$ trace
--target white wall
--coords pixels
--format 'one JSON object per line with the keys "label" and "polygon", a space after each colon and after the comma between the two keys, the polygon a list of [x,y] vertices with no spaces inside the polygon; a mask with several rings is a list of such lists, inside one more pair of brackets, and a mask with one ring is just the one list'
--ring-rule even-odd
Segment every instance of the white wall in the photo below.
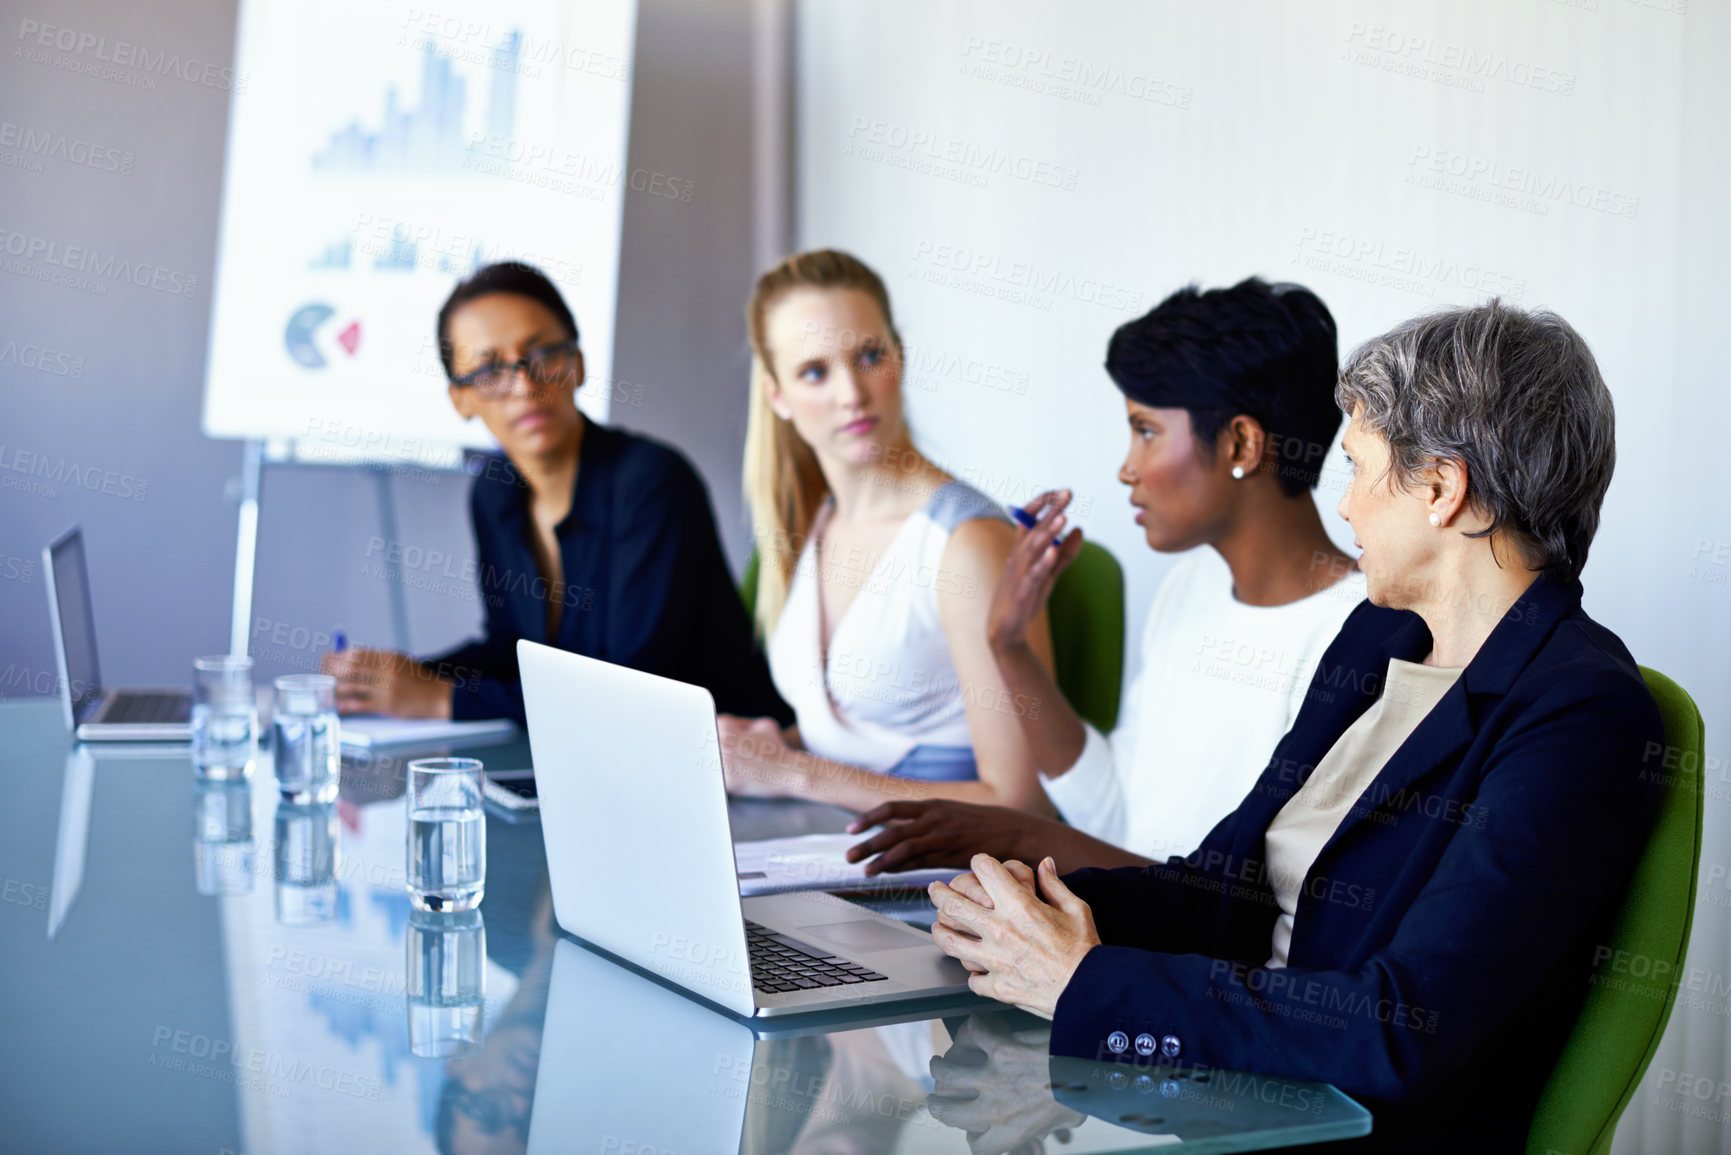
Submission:
{"label": "white wall", "polygon": [[[920,3],[915,0],[808,0],[798,8],[798,243],[848,247],[884,274],[915,357],[908,394],[918,437],[936,456],[1008,501],[1060,483],[1092,499],[1082,524],[1124,561],[1138,619],[1167,563],[1142,545],[1114,476],[1126,443],[1120,398],[1099,366],[1110,330],[1190,280],[1217,287],[1253,274],[1307,283],[1332,307],[1345,349],[1424,309],[1490,295],[1558,310],[1591,341],[1618,405],[1619,466],[1585,578],[1588,610],[1622,635],[1640,660],[1678,678],[1705,713],[1712,766],[1703,887],[1691,961],[1727,983],[1724,863],[1730,862],[1731,510],[1718,475],[1731,400],[1725,388],[1727,140],[1731,140],[1731,7],[1716,0],[1452,0],[1451,4],[1331,2]],[[1619,1150],[1731,1150],[1724,1121],[1685,1117],[1661,1069],[1724,1080],[1727,1002],[1722,992],[1708,1007],[1677,1007],[1670,1036],[1623,1124]],[[1341,473],[1333,469],[1318,496],[1331,524]],[[969,383],[970,366],[1011,390]]]}

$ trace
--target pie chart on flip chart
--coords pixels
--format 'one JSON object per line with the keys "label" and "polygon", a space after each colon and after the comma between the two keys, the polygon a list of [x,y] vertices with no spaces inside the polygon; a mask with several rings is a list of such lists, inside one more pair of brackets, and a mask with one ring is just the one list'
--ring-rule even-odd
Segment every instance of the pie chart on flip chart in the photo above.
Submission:
{"label": "pie chart on flip chart", "polygon": [[310,370],[324,369],[330,360],[326,350],[333,350],[351,358],[356,355],[360,345],[362,327],[359,320],[350,320],[343,326],[327,325],[338,313],[332,306],[322,303],[310,303],[296,309],[289,319],[283,334],[284,347],[290,359]]}
{"label": "pie chart on flip chart", "polygon": [[[630,0],[573,4],[563,0],[452,0],[432,7],[361,4],[348,0],[240,0],[204,395],[203,428],[207,436],[288,440],[305,459],[364,445],[365,459],[450,463],[461,449],[497,447],[481,422],[465,422],[451,407],[435,324],[440,308],[455,286],[482,266],[513,259],[537,267],[553,282],[578,320],[589,377],[610,377],[623,202],[638,189],[626,157],[637,6]],[[607,419],[607,390],[580,391],[578,404],[597,421]]]}

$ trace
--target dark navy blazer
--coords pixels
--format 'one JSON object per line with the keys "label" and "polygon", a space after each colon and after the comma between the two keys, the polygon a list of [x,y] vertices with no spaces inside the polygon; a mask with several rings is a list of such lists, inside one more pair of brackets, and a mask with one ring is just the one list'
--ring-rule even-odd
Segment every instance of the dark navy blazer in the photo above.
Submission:
{"label": "dark navy blazer", "polygon": [[[506,717],[525,723],[515,642],[525,639],[706,687],[722,712],[792,721],[792,713],[776,694],[749,619],[721,551],[706,489],[692,465],[677,450],[650,439],[590,422],[585,431],[571,512],[556,528],[565,587],[552,589],[541,576],[531,548],[528,485],[505,458],[487,457],[473,484],[470,504],[477,549],[477,584],[484,608],[484,637],[431,661],[458,680],[452,715],[460,719]],[[547,638],[547,598],[563,600],[556,639]]]}
{"label": "dark navy blazer", "polygon": [[1521,1150],[1537,1098],[1586,995],[1595,958],[1656,814],[1660,776],[1641,764],[1664,740],[1659,713],[1626,647],[1581,610],[1581,586],[1540,577],[1500,622],[1454,685],[1382,769],[1324,848],[1303,882],[1286,969],[1265,970],[1278,911],[1265,864],[1265,829],[1326,752],[1377,698],[1390,658],[1419,661],[1432,649],[1428,629],[1415,614],[1360,604],[1323,656],[1299,714],[1247,798],[1189,856],[1146,868],[1077,871],[1066,880],[1090,904],[1103,945],[1090,950],[1056,1005],[1052,1052],[1115,1061],[1168,1061],[1329,1082],[1364,1100],[1375,1116],[1376,1145],[1401,1150]]}

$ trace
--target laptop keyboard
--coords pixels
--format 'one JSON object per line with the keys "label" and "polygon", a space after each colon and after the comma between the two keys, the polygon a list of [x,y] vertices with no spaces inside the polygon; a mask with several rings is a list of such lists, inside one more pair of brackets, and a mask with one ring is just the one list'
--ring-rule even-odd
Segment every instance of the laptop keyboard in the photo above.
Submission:
{"label": "laptop keyboard", "polygon": [[886,981],[887,976],[789,936],[768,929],[748,920],[746,924],[748,955],[754,988],[772,993]]}
{"label": "laptop keyboard", "polygon": [[129,691],[117,695],[102,718],[103,724],[142,724],[187,722],[190,716],[191,695],[174,691],[152,692]]}

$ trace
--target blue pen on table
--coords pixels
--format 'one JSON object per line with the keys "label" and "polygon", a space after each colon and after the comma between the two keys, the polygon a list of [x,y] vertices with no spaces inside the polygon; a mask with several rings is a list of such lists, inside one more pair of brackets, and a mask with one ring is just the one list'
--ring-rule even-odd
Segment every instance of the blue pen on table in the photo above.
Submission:
{"label": "blue pen on table", "polygon": [[[1011,505],[1007,508],[1015,520],[1025,528],[1032,529],[1038,524],[1038,519],[1022,507]],[[1062,537],[1053,537],[1053,546],[1061,546],[1063,541]]]}

